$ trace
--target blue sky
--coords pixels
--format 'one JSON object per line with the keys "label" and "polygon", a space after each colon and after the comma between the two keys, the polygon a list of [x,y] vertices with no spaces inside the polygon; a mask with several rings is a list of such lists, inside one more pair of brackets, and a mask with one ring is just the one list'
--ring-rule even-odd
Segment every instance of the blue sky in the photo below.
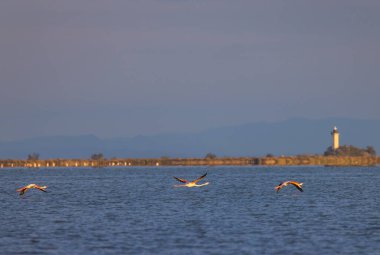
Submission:
{"label": "blue sky", "polygon": [[263,121],[280,121],[295,117],[319,118],[336,117],[379,119],[380,61],[380,1],[337,1],[222,1],[192,0],[138,1],[25,1],[3,0],[0,4],[0,80],[1,84],[0,103],[0,141],[38,136],[92,134],[102,137],[128,136],[175,132],[195,132],[207,128]]}

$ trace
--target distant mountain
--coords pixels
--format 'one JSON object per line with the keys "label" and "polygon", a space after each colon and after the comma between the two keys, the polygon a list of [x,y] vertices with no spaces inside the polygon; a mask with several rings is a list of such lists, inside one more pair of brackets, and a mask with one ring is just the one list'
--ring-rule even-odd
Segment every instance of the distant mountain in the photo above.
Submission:
{"label": "distant mountain", "polygon": [[91,135],[84,135],[82,136],[52,136],[35,138],[16,141],[4,142],[0,142],[0,158],[2,159],[9,158],[26,159],[28,154],[30,154],[34,152],[39,154],[41,158],[88,158],[91,152],[104,151],[104,142],[95,136]]}
{"label": "distant mountain", "polygon": [[348,144],[360,147],[372,146],[376,149],[380,150],[380,137],[378,133],[380,129],[380,120],[361,120],[355,119],[333,118],[314,120],[298,118],[274,123],[256,123],[211,129],[198,133],[172,134],[166,134],[150,136],[138,136],[131,138],[100,139],[93,135],[44,137],[8,142],[0,142],[0,159],[12,158],[25,159],[27,155],[34,152],[39,153],[41,158],[88,158],[94,153],[103,153],[107,158],[114,157],[159,157],[163,156],[174,157],[203,157],[210,152],[219,156],[260,156],[270,153],[276,155],[322,154],[331,143],[330,131],[336,125],[341,135],[341,144]]}

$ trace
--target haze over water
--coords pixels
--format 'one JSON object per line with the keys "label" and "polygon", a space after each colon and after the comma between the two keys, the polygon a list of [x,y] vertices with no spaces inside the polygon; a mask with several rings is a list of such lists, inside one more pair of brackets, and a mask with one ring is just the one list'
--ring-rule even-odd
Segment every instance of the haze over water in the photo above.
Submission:
{"label": "haze over water", "polygon": [[[0,254],[177,254],[181,253],[202,254],[375,254],[380,254],[380,203],[378,185],[380,178],[380,167],[362,168],[292,167],[140,167],[136,168],[74,169],[1,169],[0,174],[2,184],[0,195],[1,208],[0,213]],[[200,188],[172,188],[177,183],[172,176],[193,180],[207,171],[207,176],[203,181],[209,181],[210,185]],[[48,194],[32,189],[21,199],[14,190],[28,183],[48,185]],[[303,194],[289,185],[276,194],[274,187],[282,181],[290,179],[305,183]]]}

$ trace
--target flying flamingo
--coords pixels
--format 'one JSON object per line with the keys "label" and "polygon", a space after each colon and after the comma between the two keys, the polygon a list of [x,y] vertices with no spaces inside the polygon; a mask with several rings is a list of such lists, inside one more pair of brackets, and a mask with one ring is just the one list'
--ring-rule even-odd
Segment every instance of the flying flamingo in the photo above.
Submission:
{"label": "flying flamingo", "polygon": [[198,187],[205,186],[209,184],[209,182],[204,183],[199,185],[196,183],[198,182],[204,178],[206,177],[207,173],[206,173],[197,179],[190,182],[184,179],[178,178],[174,176],[174,178],[180,182],[184,183],[185,184],[175,185],[173,186],[175,187]]}
{"label": "flying flamingo", "polygon": [[46,186],[41,186],[34,184],[30,184],[28,185],[16,190],[18,192],[20,192],[19,195],[23,195],[27,190],[34,188],[38,189],[44,192],[48,192],[45,189],[48,187]]}
{"label": "flying flamingo", "polygon": [[302,187],[303,183],[299,183],[295,181],[284,181],[286,182],[281,182],[277,187],[276,185],[275,189],[278,193],[283,187],[285,187],[290,184],[294,185],[299,191],[303,192],[303,191]]}

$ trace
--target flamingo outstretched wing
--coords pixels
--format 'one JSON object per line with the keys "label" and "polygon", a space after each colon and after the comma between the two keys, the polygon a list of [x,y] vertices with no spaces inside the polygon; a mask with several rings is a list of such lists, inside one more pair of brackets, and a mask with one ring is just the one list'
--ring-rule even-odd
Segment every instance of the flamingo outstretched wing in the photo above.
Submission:
{"label": "flamingo outstretched wing", "polygon": [[277,192],[278,193],[283,187],[287,185],[287,182],[282,182],[278,184],[279,185],[275,187],[275,189]]}
{"label": "flamingo outstretched wing", "polygon": [[44,188],[37,186],[35,188],[40,190],[44,192],[47,192]]}
{"label": "flamingo outstretched wing", "polygon": [[184,183],[188,183],[188,181],[184,179],[183,179],[173,176],[174,178],[180,182]]}
{"label": "flamingo outstretched wing", "polygon": [[21,187],[23,188],[20,188],[16,190],[17,192],[21,192],[25,191],[26,187]]}
{"label": "flamingo outstretched wing", "polygon": [[196,183],[200,181],[201,180],[206,177],[207,173],[206,173],[197,179],[193,181],[192,182],[192,183]]}
{"label": "flamingo outstretched wing", "polygon": [[19,195],[23,195],[25,192],[26,190],[27,192],[27,188],[25,187],[15,190],[20,193],[19,194]]}
{"label": "flamingo outstretched wing", "polygon": [[294,181],[290,181],[289,183],[296,187],[299,191],[303,192],[302,185],[302,183],[299,183]]}

